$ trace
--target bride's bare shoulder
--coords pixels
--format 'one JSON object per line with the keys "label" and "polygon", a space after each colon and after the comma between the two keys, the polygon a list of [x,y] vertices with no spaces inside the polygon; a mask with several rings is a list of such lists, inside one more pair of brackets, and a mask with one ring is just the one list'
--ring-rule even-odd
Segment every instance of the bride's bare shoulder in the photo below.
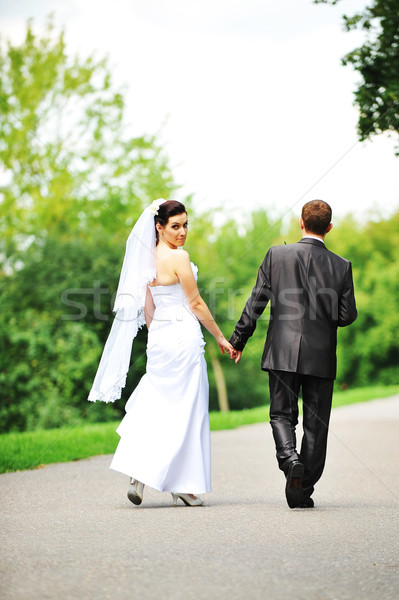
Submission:
{"label": "bride's bare shoulder", "polygon": [[168,250],[161,253],[157,253],[157,261],[162,264],[167,268],[177,268],[190,263],[190,258],[188,252],[183,249],[177,250]]}
{"label": "bride's bare shoulder", "polygon": [[177,260],[188,262],[186,261],[190,261],[189,253],[185,250],[183,249],[179,249],[179,250],[174,252],[174,255]]}
{"label": "bride's bare shoulder", "polygon": [[173,263],[175,269],[178,269],[187,268],[188,265],[190,265],[190,257],[188,252],[182,249],[177,250],[179,251],[173,251],[172,261],[172,265]]}

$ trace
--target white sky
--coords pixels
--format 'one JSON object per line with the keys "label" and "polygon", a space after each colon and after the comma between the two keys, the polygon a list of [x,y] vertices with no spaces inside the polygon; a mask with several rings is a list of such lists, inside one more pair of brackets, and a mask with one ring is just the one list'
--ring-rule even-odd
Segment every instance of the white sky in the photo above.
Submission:
{"label": "white sky", "polygon": [[170,158],[175,180],[184,186],[176,196],[179,200],[185,193],[194,193],[196,208],[218,206],[245,210],[272,207],[274,215],[299,214],[303,202],[320,197],[331,204],[336,217],[351,211],[366,216],[370,211],[388,215],[399,207],[399,159],[394,156],[394,140],[383,136],[366,143],[356,142],[357,113],[352,103],[357,76],[350,67],[341,67],[340,58],[362,41],[360,32],[346,33],[342,30],[342,13],[351,14],[365,6],[366,0],[344,0],[336,6],[315,5],[309,0],[99,0],[0,0],[0,30],[2,36],[21,41],[28,18],[33,17],[37,27],[41,26],[50,12],[54,12],[56,25],[66,26],[66,39],[71,52],[85,56],[95,50],[98,57],[109,55],[116,83],[127,83],[128,118],[133,134],[160,132],[160,139]]}

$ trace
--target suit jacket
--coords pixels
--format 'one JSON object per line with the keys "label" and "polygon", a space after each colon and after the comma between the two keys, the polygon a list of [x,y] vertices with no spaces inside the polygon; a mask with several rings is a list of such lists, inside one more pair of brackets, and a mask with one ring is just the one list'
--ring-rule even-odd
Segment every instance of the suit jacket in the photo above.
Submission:
{"label": "suit jacket", "polygon": [[303,238],[298,243],[270,248],[259,269],[256,283],[240,317],[230,341],[235,349],[243,350],[248,339],[254,332],[258,320],[270,300],[271,314],[261,365],[263,370],[280,370],[318,376],[332,379],[336,378],[336,356],[337,328],[349,325],[357,318],[351,263],[347,260],[329,251],[321,240],[310,238]]}

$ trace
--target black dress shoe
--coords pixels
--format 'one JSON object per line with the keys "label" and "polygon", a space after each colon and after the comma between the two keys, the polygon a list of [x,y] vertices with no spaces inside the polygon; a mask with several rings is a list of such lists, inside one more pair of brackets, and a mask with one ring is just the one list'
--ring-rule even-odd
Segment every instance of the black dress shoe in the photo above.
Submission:
{"label": "black dress shoe", "polygon": [[290,508],[294,508],[298,507],[304,500],[302,485],[302,479],[304,472],[304,467],[302,463],[297,460],[293,460],[289,465],[287,473],[287,479],[285,491],[288,505]]}
{"label": "black dress shoe", "polygon": [[314,506],[314,502],[312,498],[310,497],[309,497],[305,499],[297,506],[300,508],[313,508]]}

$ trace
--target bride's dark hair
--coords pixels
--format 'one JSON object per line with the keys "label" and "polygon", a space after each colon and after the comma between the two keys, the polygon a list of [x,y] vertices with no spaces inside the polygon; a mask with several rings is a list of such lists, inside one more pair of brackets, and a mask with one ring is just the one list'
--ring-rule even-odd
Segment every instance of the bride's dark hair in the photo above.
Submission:
{"label": "bride's dark hair", "polygon": [[[169,200],[160,205],[157,216],[156,214],[154,218],[155,226],[158,222],[162,227],[166,226],[170,217],[182,214],[187,212],[185,207],[182,203],[173,200]],[[159,238],[159,234],[157,229],[155,227],[156,235],[156,241],[158,244]]]}

